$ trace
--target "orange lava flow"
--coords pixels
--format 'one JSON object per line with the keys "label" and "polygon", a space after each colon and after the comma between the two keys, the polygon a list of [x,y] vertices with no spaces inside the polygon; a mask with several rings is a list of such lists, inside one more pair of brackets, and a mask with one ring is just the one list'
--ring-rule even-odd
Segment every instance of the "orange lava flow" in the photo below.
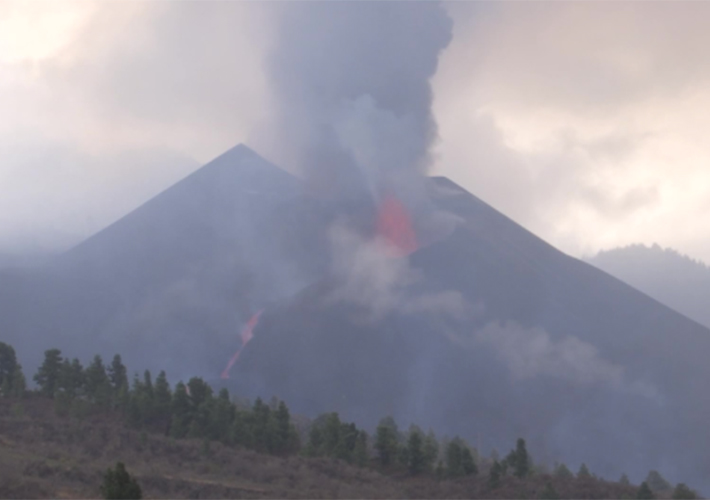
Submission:
{"label": "orange lava flow", "polygon": [[252,316],[242,329],[241,336],[242,344],[240,347],[229,360],[227,365],[221,375],[221,379],[229,379],[229,372],[234,364],[235,364],[241,352],[249,341],[253,338],[253,330],[256,326],[263,311],[262,309]]}

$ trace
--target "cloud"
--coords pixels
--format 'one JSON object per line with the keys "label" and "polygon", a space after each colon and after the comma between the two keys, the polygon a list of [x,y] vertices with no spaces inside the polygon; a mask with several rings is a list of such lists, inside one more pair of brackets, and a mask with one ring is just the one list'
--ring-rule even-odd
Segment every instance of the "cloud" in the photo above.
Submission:
{"label": "cloud", "polygon": [[437,171],[450,176],[529,229],[568,252],[579,255],[607,247],[632,243],[660,241],[697,257],[710,255],[706,225],[699,215],[709,196],[710,174],[706,167],[710,153],[699,138],[710,133],[710,118],[701,112],[710,100],[710,64],[700,53],[710,37],[698,21],[710,13],[710,8],[703,4],[637,4],[616,5],[593,3],[548,4],[508,3],[491,6],[448,4],[455,23],[453,42],[442,58],[434,83],[435,109],[442,141],[437,151]]}
{"label": "cloud", "polygon": [[[77,2],[63,1],[54,7],[22,2],[4,3],[0,41],[0,115],[7,118],[0,123],[0,194],[0,247],[7,251],[54,250],[68,247],[124,214],[223,151],[248,138],[250,126],[264,111],[264,79],[260,66],[269,24],[260,20],[263,8],[243,3],[195,3]],[[23,29],[31,19],[42,31]]]}

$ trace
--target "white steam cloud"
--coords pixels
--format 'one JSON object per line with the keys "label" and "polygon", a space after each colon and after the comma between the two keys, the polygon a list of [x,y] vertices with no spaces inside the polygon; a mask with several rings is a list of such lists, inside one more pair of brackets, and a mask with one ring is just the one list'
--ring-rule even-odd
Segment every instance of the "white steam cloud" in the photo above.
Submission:
{"label": "white steam cloud", "polygon": [[525,329],[514,322],[491,322],[476,332],[474,337],[477,342],[491,346],[509,369],[514,379],[521,380],[544,376],[557,378],[584,385],[603,384],[618,390],[635,394],[659,401],[661,397],[656,388],[641,381],[629,381],[624,367],[604,359],[596,347],[573,336],[569,336],[557,341],[551,338],[550,334],[542,328]]}
{"label": "white steam cloud", "polygon": [[336,224],[331,231],[331,240],[334,251],[334,255],[332,271],[339,284],[328,297],[328,302],[343,302],[353,304],[364,309],[370,320],[377,321],[394,312],[405,314],[432,313],[462,318],[467,308],[463,296],[457,291],[428,292],[416,291],[416,285],[422,278],[418,272],[410,267],[407,258],[392,258],[387,242],[377,239],[366,241],[344,226]]}

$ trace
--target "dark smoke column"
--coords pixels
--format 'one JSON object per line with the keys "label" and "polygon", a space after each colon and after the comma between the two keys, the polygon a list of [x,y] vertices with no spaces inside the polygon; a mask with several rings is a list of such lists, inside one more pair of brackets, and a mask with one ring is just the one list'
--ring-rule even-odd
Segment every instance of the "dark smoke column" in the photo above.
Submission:
{"label": "dark smoke column", "polygon": [[392,189],[411,208],[422,195],[422,176],[430,164],[429,149],[436,136],[436,125],[431,111],[432,92],[429,80],[435,74],[439,55],[451,39],[452,22],[440,4],[428,2],[298,2],[277,4],[277,44],[269,59],[267,69],[276,99],[275,115],[269,133],[276,133],[279,160],[302,171],[315,187],[339,197],[367,190],[378,199],[384,189]]}

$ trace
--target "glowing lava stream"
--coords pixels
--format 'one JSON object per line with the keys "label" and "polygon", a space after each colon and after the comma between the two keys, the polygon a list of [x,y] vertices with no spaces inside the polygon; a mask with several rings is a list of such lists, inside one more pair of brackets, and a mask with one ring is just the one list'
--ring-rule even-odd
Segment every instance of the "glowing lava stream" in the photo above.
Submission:
{"label": "glowing lava stream", "polygon": [[242,344],[230,359],[226,367],[221,374],[221,379],[228,379],[230,370],[237,360],[241,352],[249,341],[253,338],[253,330],[257,324],[263,311],[263,308],[253,315],[245,325],[242,330],[241,335]]}
{"label": "glowing lava stream", "polygon": [[392,195],[387,195],[382,202],[380,206],[377,218],[377,235],[385,240],[394,257],[405,257],[418,249],[416,234],[412,226],[411,218],[408,213],[405,207],[397,198]]}

